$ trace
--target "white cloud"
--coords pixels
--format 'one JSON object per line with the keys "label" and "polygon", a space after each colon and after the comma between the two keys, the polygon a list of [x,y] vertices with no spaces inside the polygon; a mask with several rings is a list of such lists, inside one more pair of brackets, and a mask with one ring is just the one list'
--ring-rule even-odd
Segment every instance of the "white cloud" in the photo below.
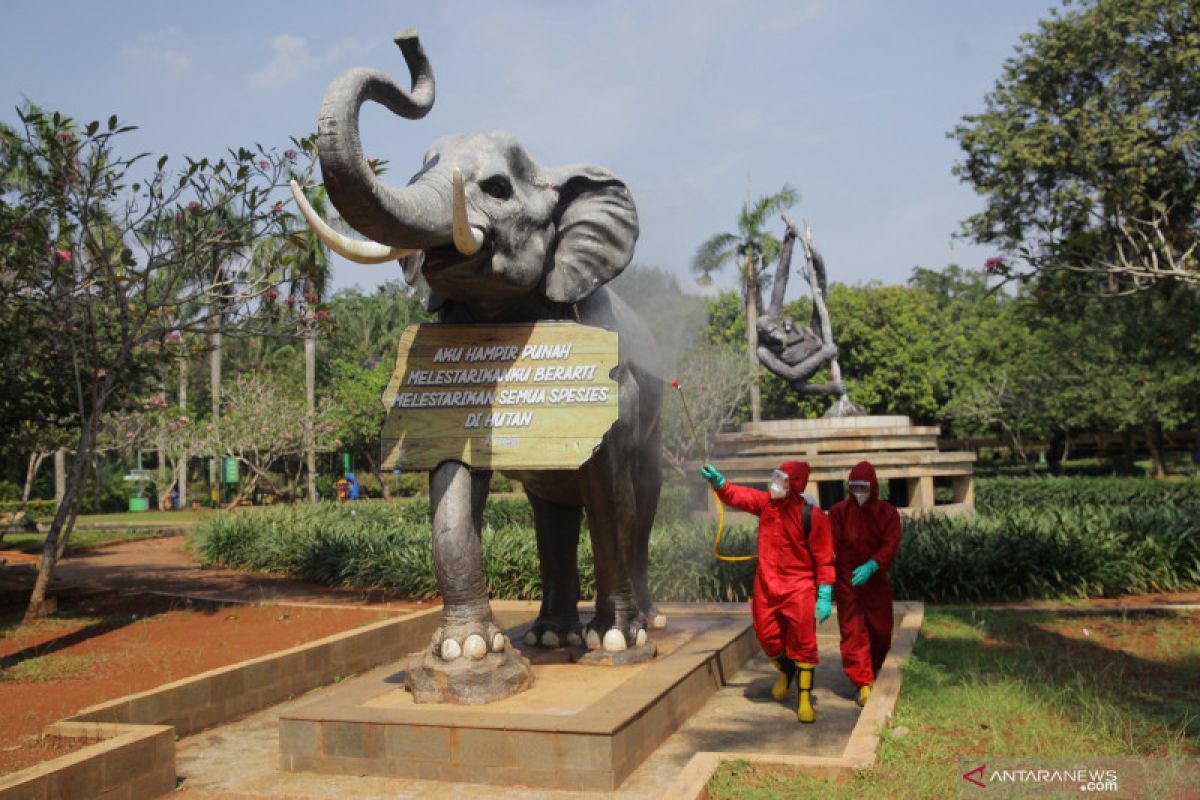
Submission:
{"label": "white cloud", "polygon": [[179,50],[149,46],[140,46],[138,47],[128,47],[123,51],[126,56],[164,66],[170,76],[177,77],[190,71],[193,65],[191,57],[187,54]]}
{"label": "white cloud", "polygon": [[314,66],[316,59],[309,53],[307,41],[302,37],[289,34],[276,35],[270,39],[271,58],[266,66],[252,75],[252,81],[259,86],[276,86],[290,82],[300,77]]}

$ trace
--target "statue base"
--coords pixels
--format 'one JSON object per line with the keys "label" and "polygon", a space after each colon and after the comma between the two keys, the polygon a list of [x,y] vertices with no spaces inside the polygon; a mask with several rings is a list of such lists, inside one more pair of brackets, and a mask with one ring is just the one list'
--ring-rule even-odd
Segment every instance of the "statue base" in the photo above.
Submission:
{"label": "statue base", "polygon": [[516,649],[509,647],[500,652],[491,652],[481,659],[460,658],[446,663],[427,649],[424,653],[412,657],[406,673],[405,687],[412,695],[415,703],[444,703],[468,705],[480,705],[494,702],[522,692],[533,685],[534,675],[530,662]]}
{"label": "statue base", "polygon": [[[670,604],[671,628],[655,634],[656,658],[614,669],[586,667],[574,662],[575,648],[547,649],[525,646],[522,641],[538,612],[537,603],[493,600],[493,608],[514,647],[528,658],[537,677],[530,689],[490,704],[417,704],[402,669],[423,670],[425,659],[418,655],[408,662],[380,667],[331,687],[305,704],[293,706],[279,716],[279,757],[284,771],[491,784],[501,787],[537,787],[562,792],[613,792],[658,747],[759,651],[746,604]],[[439,610],[411,619],[413,641],[426,638]],[[432,791],[438,796],[484,796],[485,790],[442,788]],[[784,728],[796,730],[794,712],[781,708]],[[523,788],[526,798],[541,793]]]}
{"label": "statue base", "polygon": [[652,642],[648,640],[645,644],[620,651],[607,651],[600,648],[588,650],[577,658],[575,663],[600,666],[623,666],[645,662],[654,658],[657,653],[657,646]]}

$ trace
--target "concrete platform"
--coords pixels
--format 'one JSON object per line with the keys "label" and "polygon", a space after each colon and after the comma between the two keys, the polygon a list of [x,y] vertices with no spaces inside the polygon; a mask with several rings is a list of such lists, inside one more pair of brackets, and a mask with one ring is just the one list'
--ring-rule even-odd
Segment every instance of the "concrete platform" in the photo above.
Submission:
{"label": "concrete platform", "polygon": [[[864,710],[853,703],[853,688],[841,672],[836,617],[817,627],[820,663],[815,676],[816,725],[798,725],[794,713],[795,690],[787,703],[776,703],[768,696],[775,672],[752,641],[753,658],[740,669],[726,676],[724,685],[692,716],[651,753],[649,746],[640,765],[608,796],[623,798],[703,798],[705,781],[724,757],[795,765],[804,770],[850,774],[873,763],[879,728],[890,717],[899,689],[899,670],[920,628],[920,604],[896,604],[897,636],[875,693]],[[444,798],[450,800],[560,800],[596,797],[596,790],[539,788],[378,776],[362,773],[343,774],[295,773],[280,769],[280,718],[337,694],[343,686],[339,683],[236,722],[184,738],[177,744],[177,763],[181,786],[174,796],[182,800],[247,800],[251,798]],[[662,606],[673,621],[692,612],[693,606],[670,604]],[[726,612],[739,615],[749,624],[747,605],[725,605]],[[396,670],[383,667],[362,677],[383,681]]]}
{"label": "concrete platform", "polygon": [[650,662],[623,666],[595,666],[571,662],[586,653],[583,649],[546,651],[519,644],[532,619],[507,631],[534,666],[534,687],[518,695],[488,705],[416,704],[404,687],[403,670],[380,670],[344,683],[321,700],[283,714],[280,719],[280,765],[287,771],[367,775],[609,791],[619,785],[640,763],[689,718],[751,658],[757,648],[748,618],[741,609],[697,606],[671,615],[669,629],[651,634],[660,654]]}

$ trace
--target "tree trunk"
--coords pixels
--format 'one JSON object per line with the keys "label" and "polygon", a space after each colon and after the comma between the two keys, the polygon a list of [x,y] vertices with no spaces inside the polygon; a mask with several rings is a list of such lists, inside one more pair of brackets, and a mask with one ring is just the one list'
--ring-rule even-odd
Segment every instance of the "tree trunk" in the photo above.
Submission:
{"label": "tree trunk", "polygon": [[[222,338],[220,328],[220,315],[214,315],[210,320],[213,330],[210,336],[211,349],[210,356],[210,386],[212,423],[216,426],[220,418],[220,406],[222,387]],[[218,447],[212,457],[209,473],[210,481],[210,495],[215,502],[220,503],[218,487],[221,479],[220,448],[218,441]]]}
{"label": "tree trunk", "polygon": [[[186,508],[188,503],[187,491],[188,471],[188,452],[186,448],[177,465],[177,484],[178,498],[177,509]],[[179,366],[178,404],[181,414],[187,415],[188,393],[188,363],[186,355],[181,355],[179,359]]]}
{"label": "tree trunk", "polygon": [[316,502],[316,459],[313,422],[315,415],[316,324],[311,320],[306,323],[304,344],[305,354],[305,380],[306,400],[304,426],[304,440],[307,475],[308,502]]}
{"label": "tree trunk", "polygon": [[37,575],[24,618],[25,623],[43,618],[54,611],[54,604],[47,601],[47,590],[60,553],[64,549],[74,523],[80,500],[79,496],[84,484],[86,467],[90,462],[94,448],[97,422],[94,418],[84,420],[76,456],[71,465],[64,489],[63,498],[59,505],[45,540],[41,557],[37,565]]}
{"label": "tree trunk", "polygon": [[37,474],[43,462],[49,453],[36,450],[30,453],[29,459],[27,465],[27,470],[22,492],[22,507],[29,502],[33,484]]}
{"label": "tree trunk", "polygon": [[748,357],[755,379],[750,388],[751,412],[751,420],[756,423],[761,421],[761,390],[757,379],[759,363],[757,355],[757,330],[758,306],[756,299],[758,295],[757,279],[753,257],[748,256],[744,264],[745,274],[745,307],[747,351]]}
{"label": "tree trunk", "polygon": [[1161,425],[1155,423],[1145,429],[1147,445],[1153,464],[1156,478],[1165,478],[1167,473],[1164,453],[1162,431]]}
{"label": "tree trunk", "polygon": [[1133,437],[1132,432],[1128,429],[1122,431],[1122,471],[1126,474],[1132,474],[1135,470],[1135,457]]}
{"label": "tree trunk", "polygon": [[55,485],[55,500],[57,504],[61,504],[65,495],[66,473],[66,448],[59,448],[54,455]]}

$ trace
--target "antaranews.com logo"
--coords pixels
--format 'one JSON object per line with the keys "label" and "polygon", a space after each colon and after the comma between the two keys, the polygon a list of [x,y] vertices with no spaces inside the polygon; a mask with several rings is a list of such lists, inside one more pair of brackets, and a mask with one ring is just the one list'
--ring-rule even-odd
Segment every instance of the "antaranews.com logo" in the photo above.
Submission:
{"label": "antaranews.com logo", "polygon": [[1200,758],[1082,758],[1040,759],[1013,757],[991,758],[985,756],[974,762],[960,761],[957,780],[959,797],[1005,798],[1010,797],[1078,797],[1082,795],[1109,797],[1200,798]]}

